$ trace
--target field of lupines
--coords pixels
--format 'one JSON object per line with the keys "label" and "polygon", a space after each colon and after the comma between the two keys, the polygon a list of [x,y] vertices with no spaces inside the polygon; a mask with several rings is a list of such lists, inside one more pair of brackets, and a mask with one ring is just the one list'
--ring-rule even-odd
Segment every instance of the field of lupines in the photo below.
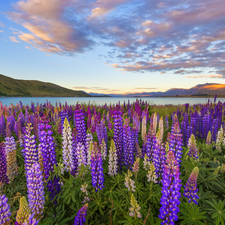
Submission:
{"label": "field of lupines", "polygon": [[208,103],[204,105],[160,106],[154,106],[138,99],[134,104],[127,103],[115,105],[94,106],[90,105],[63,105],[59,104],[54,106],[48,101],[44,104],[27,106],[22,103],[8,107],[0,105],[0,224],[47,225],[97,224],[101,225],[108,224],[112,225],[121,224],[133,225],[180,224],[198,225],[209,224],[225,224],[225,182],[224,178],[225,166],[225,119],[225,103]]}

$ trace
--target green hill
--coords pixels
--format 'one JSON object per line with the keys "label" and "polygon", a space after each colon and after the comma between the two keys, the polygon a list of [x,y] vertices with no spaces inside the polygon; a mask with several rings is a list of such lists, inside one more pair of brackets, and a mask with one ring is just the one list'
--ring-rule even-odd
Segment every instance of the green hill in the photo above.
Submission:
{"label": "green hill", "polygon": [[0,96],[11,97],[91,97],[91,96],[84,92],[71,90],[51,83],[38,81],[34,80],[23,80],[13,79],[9,77],[0,74]]}

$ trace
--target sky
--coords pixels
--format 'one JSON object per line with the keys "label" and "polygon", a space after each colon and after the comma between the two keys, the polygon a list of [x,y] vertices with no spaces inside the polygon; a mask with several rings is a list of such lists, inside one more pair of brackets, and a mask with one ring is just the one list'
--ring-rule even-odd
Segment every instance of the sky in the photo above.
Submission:
{"label": "sky", "polygon": [[116,94],[165,91],[171,88],[190,88],[198,84],[211,83],[225,83],[225,0],[167,0],[161,1],[155,0],[15,0],[1,1],[0,8],[0,74],[19,79],[39,80],[56,84],[70,89],[107,94],[112,93]]}

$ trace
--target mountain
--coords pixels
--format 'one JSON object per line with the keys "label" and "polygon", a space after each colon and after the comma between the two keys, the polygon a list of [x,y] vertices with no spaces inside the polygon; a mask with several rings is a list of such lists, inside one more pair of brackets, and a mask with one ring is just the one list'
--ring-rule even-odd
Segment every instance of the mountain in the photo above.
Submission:
{"label": "mountain", "polygon": [[0,96],[15,97],[91,97],[90,95],[82,91],[76,91],[65,88],[48,82],[44,82],[33,80],[20,80],[11,78],[0,74]]}
{"label": "mountain", "polygon": [[[114,97],[158,97],[177,96],[181,97],[184,96],[196,96],[203,97],[217,94],[218,95],[224,95],[225,97],[225,84],[211,83],[207,83],[205,84],[200,84],[193,87],[189,89],[177,88],[172,88],[164,92],[145,92],[137,93],[117,94],[108,94],[109,96]],[[98,95],[103,95],[105,94],[91,93],[87,93],[89,94],[97,96]]]}

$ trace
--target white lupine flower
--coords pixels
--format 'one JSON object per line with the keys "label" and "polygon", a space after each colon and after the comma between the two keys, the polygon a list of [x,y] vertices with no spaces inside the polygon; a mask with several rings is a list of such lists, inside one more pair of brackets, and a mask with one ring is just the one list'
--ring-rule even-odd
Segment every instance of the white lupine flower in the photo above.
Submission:
{"label": "white lupine flower", "polygon": [[163,117],[161,117],[159,121],[159,130],[160,132],[159,139],[162,143],[163,135],[164,129],[163,131],[164,127],[163,129]]}
{"label": "white lupine flower", "polygon": [[156,134],[157,124],[157,115],[158,114],[154,113],[153,118],[153,128]]}
{"label": "white lupine flower", "polygon": [[135,181],[131,179],[132,174],[130,170],[128,170],[128,174],[125,174],[125,184],[126,188],[128,188],[128,191],[132,190],[130,191],[135,192],[136,185],[135,187],[134,183],[135,185]]}
{"label": "white lupine flower", "polygon": [[107,156],[107,151],[106,144],[104,140],[105,139],[102,139],[101,148],[101,153],[103,160],[105,160]]}
{"label": "white lupine flower", "polygon": [[148,157],[145,153],[143,164],[144,169],[148,171],[150,168],[150,164],[151,164],[149,160],[148,162]]}
{"label": "white lupine flower", "polygon": [[157,179],[155,172],[155,168],[153,163],[151,163],[150,165],[150,169],[149,167],[147,178],[148,178],[148,182],[153,181],[154,183],[158,183],[157,182],[156,178]]}
{"label": "white lupine flower", "polygon": [[79,142],[77,145],[75,156],[76,156],[78,168],[81,167],[81,164],[84,164],[85,167],[87,164],[86,155],[84,145],[81,145],[83,144]]}
{"label": "white lupine flower", "polygon": [[112,139],[110,148],[109,153],[109,159],[108,163],[109,161],[108,170],[109,170],[108,174],[111,176],[113,176],[117,174],[117,154],[115,144],[113,140]]}
{"label": "white lupine flower", "polygon": [[63,131],[62,137],[63,139],[63,149],[62,153],[63,157],[63,162],[65,166],[65,170],[68,172],[69,171],[71,172],[74,168],[74,161],[72,145],[72,132],[69,124],[67,118],[65,118],[63,128],[64,126]]}
{"label": "white lupine flower", "polygon": [[216,142],[216,149],[219,149],[221,152],[221,145],[225,145],[224,141],[225,143],[225,138],[224,137],[222,125],[221,126],[221,127],[219,131],[218,132]]}
{"label": "white lupine flower", "polygon": [[144,115],[144,118],[142,120],[142,131],[141,136],[142,134],[142,140],[144,141],[146,133],[146,118]]}

